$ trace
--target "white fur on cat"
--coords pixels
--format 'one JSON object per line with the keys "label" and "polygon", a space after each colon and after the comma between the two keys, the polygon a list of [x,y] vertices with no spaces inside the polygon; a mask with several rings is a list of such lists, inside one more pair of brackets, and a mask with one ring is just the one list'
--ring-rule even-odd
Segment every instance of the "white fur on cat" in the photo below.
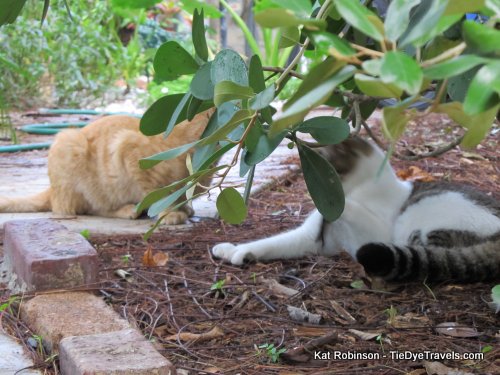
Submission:
{"label": "white fur on cat", "polygon": [[458,191],[444,191],[428,197],[408,206],[401,215],[401,210],[412,193],[412,183],[403,181],[398,178],[389,164],[385,164],[382,171],[378,173],[383,163],[384,153],[375,145],[371,143],[372,151],[370,155],[358,153],[359,159],[353,171],[345,175],[343,182],[346,199],[344,212],[336,222],[323,224],[323,217],[316,209],[300,227],[285,233],[253,242],[237,245],[226,243],[216,245],[212,251],[213,255],[235,265],[242,265],[245,260],[263,260],[297,258],[312,254],[333,255],[344,249],[356,260],[356,253],[361,246],[370,243],[389,243],[399,246],[409,245],[410,236],[420,230],[424,246],[428,232],[445,229],[463,231],[473,231],[482,236],[491,236],[500,231],[500,218],[486,208],[476,204]]}

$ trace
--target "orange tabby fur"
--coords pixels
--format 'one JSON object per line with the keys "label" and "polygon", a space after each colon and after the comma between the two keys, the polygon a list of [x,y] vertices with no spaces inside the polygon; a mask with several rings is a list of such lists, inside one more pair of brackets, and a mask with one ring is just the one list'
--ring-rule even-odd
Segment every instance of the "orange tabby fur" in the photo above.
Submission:
{"label": "orange tabby fur", "polygon": [[[141,170],[138,163],[139,159],[192,142],[200,137],[208,122],[213,110],[209,110],[199,114],[190,122],[186,121],[177,125],[168,137],[164,138],[163,134],[149,137],[142,134],[139,130],[140,119],[123,115],[116,115],[100,118],[80,130],[74,129],[64,131],[58,134],[49,151],[48,160],[48,173],[51,186],[45,191],[31,197],[13,198],[0,197],[0,212],[34,212],[51,211],[58,214],[72,215],[83,214],[119,218],[135,219],[139,216],[134,207],[151,191],[189,176],[185,161],[185,155],[159,164],[150,169]],[[186,205],[179,210],[168,212],[164,221],[168,224],[178,224],[186,221],[193,213],[192,208]],[[202,181],[203,185],[209,181]]]}

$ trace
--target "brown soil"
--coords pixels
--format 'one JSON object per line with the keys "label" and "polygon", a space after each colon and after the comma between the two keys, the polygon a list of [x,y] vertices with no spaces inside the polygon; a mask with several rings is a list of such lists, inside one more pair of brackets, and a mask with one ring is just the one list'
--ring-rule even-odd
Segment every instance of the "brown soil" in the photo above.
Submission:
{"label": "brown soil", "polygon": [[[271,235],[299,225],[313,207],[301,175],[297,174],[280,181],[251,199],[249,215],[244,224],[237,226],[228,225],[216,220],[198,220],[190,231],[165,231],[154,234],[147,244],[138,236],[92,236],[91,241],[99,252],[101,260],[101,285],[95,288],[121,315],[137,326],[178,369],[188,370],[190,374],[409,374],[455,373],[500,374],[500,321],[488,305],[492,283],[456,284],[445,283],[430,285],[419,283],[379,285],[366,278],[360,266],[345,255],[331,258],[311,257],[306,259],[249,264],[242,268],[224,264],[210,256],[210,247],[219,242],[242,242]],[[418,166],[427,177],[468,183],[500,198],[497,136],[491,134],[474,153],[456,149],[438,157],[412,162],[393,160],[396,169],[405,171],[411,166]],[[424,153],[432,149],[426,129],[446,140],[453,138],[454,132],[442,118],[430,116],[428,124],[414,125],[405,139],[398,143],[397,152],[404,154],[413,149],[411,145],[425,145]],[[443,359],[394,359],[394,351],[417,354],[470,353],[485,352],[483,360]],[[25,339],[31,334],[12,314],[4,311],[0,322],[7,331]],[[320,325],[293,321],[287,310],[288,304],[321,316]],[[155,253],[166,253],[170,258],[165,266],[145,267],[142,259],[149,245]],[[274,280],[299,292],[295,297],[284,297],[264,284],[261,278]],[[333,358],[336,352],[380,357],[376,359],[337,360]],[[314,350],[331,353],[331,360],[314,359]],[[274,359],[271,344],[287,352]],[[449,368],[437,373],[433,362],[439,362]],[[117,270],[126,270],[131,274],[127,280],[118,276]],[[185,333],[200,334],[196,340],[186,340]],[[436,326],[445,324],[444,330]],[[203,334],[211,331],[212,337]]]}

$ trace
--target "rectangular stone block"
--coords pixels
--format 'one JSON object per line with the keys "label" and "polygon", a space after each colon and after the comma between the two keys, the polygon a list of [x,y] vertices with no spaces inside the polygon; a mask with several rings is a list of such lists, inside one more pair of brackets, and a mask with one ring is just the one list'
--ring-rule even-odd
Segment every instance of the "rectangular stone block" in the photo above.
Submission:
{"label": "rectangular stone block", "polygon": [[32,220],[20,220],[5,222],[4,227],[4,254],[5,260],[17,276],[19,286],[28,291],[75,287],[96,282],[98,274],[98,261],[97,252],[80,234],[71,232],[62,225],[48,219],[36,219]]}
{"label": "rectangular stone block", "polygon": [[32,359],[26,354],[22,345],[22,344],[10,337],[0,332],[0,375],[13,375],[17,374],[28,375],[42,375],[42,373],[35,369],[29,369],[29,367],[34,366]]}
{"label": "rectangular stone block", "polygon": [[123,319],[101,298],[87,292],[65,292],[39,295],[22,303],[20,307],[21,317],[36,334],[42,337],[44,345],[49,351],[57,350],[59,343],[63,338],[71,336],[81,336],[123,330],[131,327],[127,321]]}
{"label": "rectangular stone block", "polygon": [[153,345],[134,329],[121,330],[123,331],[92,335],[66,338],[61,341],[59,356],[60,369],[63,375],[175,375],[176,371],[172,364],[159,353],[155,349]]}

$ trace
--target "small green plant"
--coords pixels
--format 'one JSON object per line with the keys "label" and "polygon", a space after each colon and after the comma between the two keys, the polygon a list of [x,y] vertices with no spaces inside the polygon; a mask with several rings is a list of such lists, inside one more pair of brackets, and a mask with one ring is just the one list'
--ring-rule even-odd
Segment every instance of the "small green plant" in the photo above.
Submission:
{"label": "small green plant", "polygon": [[121,260],[124,265],[128,265],[129,264],[132,257],[131,254],[126,254],[121,257]]}
{"label": "small green plant", "polygon": [[266,344],[259,345],[257,348],[258,355],[262,355],[262,350],[259,349],[263,349],[265,350],[265,354],[272,363],[276,363],[279,359],[280,355],[286,352],[286,348],[283,348],[279,349],[272,344],[270,344],[266,343]]}
{"label": "small green plant", "polygon": [[383,343],[384,339],[383,334],[379,334],[375,339],[380,345],[382,353],[386,354],[385,353],[385,351]]}
{"label": "small green plant", "polygon": [[487,353],[493,350],[493,347],[490,345],[486,346],[485,346],[481,348],[481,353]]}
{"label": "small green plant", "polygon": [[9,312],[13,312],[11,310],[12,305],[20,300],[21,299],[17,296],[10,296],[7,301],[1,304],[0,305],[0,313],[1,313],[8,310]]}
{"label": "small green plant", "polygon": [[87,229],[85,229],[81,231],[80,234],[82,236],[87,240],[89,240],[90,236],[90,231]]}
{"label": "small green plant", "polygon": [[211,285],[210,290],[215,291],[223,291],[223,287],[225,284],[226,279],[221,279]]}
{"label": "small green plant", "polygon": [[394,324],[396,316],[397,316],[398,312],[396,308],[394,308],[391,304],[391,307],[387,309],[384,310],[384,313],[386,313],[388,317],[388,323],[392,325]]}
{"label": "small green plant", "polygon": [[42,336],[38,335],[32,335],[31,339],[32,338],[35,341],[36,345],[36,349],[39,354],[39,355],[44,356],[45,354],[44,348],[43,345],[43,340]]}

